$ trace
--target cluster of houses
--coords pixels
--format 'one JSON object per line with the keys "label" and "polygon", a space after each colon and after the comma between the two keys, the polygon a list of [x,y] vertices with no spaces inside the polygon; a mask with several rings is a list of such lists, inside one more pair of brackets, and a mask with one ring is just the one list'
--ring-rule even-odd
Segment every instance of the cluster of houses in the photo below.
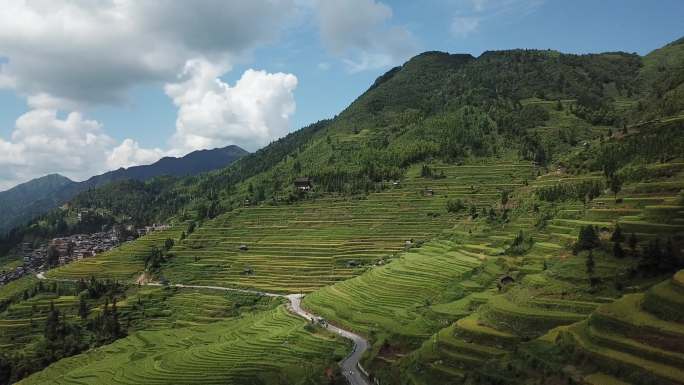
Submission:
{"label": "cluster of houses", "polygon": [[[45,257],[47,257],[47,250],[52,247],[58,253],[60,265],[68,263],[74,260],[78,260],[93,256],[100,253],[107,251],[119,245],[119,234],[113,230],[105,232],[101,232],[90,234],[80,234],[59,238],[55,238],[50,242],[46,252]],[[25,256],[24,260],[27,261]]]}
{"label": "cluster of houses", "polygon": [[0,286],[1,286],[13,280],[20,278],[24,275],[28,273],[25,267],[19,266],[21,267],[16,267],[15,269],[8,271],[4,271],[0,272]]}
{"label": "cluster of houses", "polygon": [[[34,248],[30,242],[21,244],[18,251],[23,258],[23,265],[8,271],[0,271],[0,286],[26,275],[43,270],[47,265],[48,253],[57,253],[59,266],[75,261],[94,256],[117,247],[121,242],[134,240],[130,236],[125,239],[117,230],[112,230],[89,234],[78,234],[66,237],[53,238],[49,243],[38,248]],[[160,224],[153,225],[135,230],[140,237],[153,232],[167,229],[171,226]]]}
{"label": "cluster of houses", "polygon": [[143,236],[156,231],[160,231],[167,230],[171,228],[169,225],[163,224],[154,224],[150,226],[146,226],[143,228],[137,229],[137,232],[138,236]]}

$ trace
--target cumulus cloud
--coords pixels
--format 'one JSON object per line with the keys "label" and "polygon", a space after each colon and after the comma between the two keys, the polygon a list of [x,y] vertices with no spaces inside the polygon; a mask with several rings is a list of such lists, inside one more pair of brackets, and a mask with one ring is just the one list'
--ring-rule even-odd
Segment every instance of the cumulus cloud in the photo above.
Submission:
{"label": "cumulus cloud", "polygon": [[181,153],[204,148],[219,147],[231,144],[238,144],[250,150],[254,150],[287,133],[289,128],[289,119],[294,113],[296,108],[293,92],[297,85],[297,79],[293,74],[271,73],[250,69],[245,72],[233,87],[219,79],[225,69],[203,60],[189,61],[179,82],[167,84],[165,90],[178,108],[178,114],[175,133],[171,140],[173,151]]}
{"label": "cumulus cloud", "polygon": [[258,43],[271,40],[275,37],[291,12],[293,4],[291,0],[274,0],[226,1],[204,0],[171,2],[162,0],[100,0],[96,1],[8,0],[3,3],[3,10],[0,14],[0,55],[9,59],[0,68],[0,86],[12,87],[24,95],[44,94],[58,100],[80,104],[87,103],[116,103],[125,99],[125,91],[131,86],[145,82],[166,81],[173,78],[191,57],[205,57],[217,62],[234,60]]}
{"label": "cumulus cloud", "polygon": [[144,164],[150,164],[155,162],[164,156],[165,152],[159,148],[149,149],[141,148],[138,142],[133,139],[127,138],[118,146],[113,149],[109,154],[106,161],[106,164],[109,169],[117,169],[121,167],[126,168],[133,166]]}
{"label": "cumulus cloud", "polygon": [[62,118],[56,109],[34,109],[22,115],[16,120],[15,127],[10,140],[6,141],[0,138],[0,191],[24,181],[51,173],[57,172],[75,180],[83,180],[108,170],[142,164],[150,164],[164,156],[165,152],[157,148],[153,149],[141,148],[137,142],[131,139],[126,139],[117,146],[116,141],[104,132],[101,123],[87,119],[77,112],[72,112]]}
{"label": "cumulus cloud", "polygon": [[336,1],[318,0],[315,4],[317,11],[321,38],[326,47],[336,56],[341,57],[351,71],[355,72],[394,65],[401,62],[416,53],[417,47],[416,39],[407,28],[391,24],[393,13],[389,6],[381,2],[373,0],[358,0]]}
{"label": "cumulus cloud", "polygon": [[108,151],[114,143],[113,139],[105,134],[99,122],[85,119],[80,113],[73,112],[61,119],[56,110],[38,109],[25,113],[16,120],[15,128],[9,141],[0,140],[0,180],[5,187],[32,178],[54,172],[58,170],[66,176],[77,179],[82,179],[102,171],[104,160]]}

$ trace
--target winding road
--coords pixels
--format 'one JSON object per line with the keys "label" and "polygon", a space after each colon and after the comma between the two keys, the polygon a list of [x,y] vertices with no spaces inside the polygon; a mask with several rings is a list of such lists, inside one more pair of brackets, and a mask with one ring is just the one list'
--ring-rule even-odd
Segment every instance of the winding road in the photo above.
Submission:
{"label": "winding road", "polygon": [[[370,383],[362,372],[360,364],[360,359],[369,346],[368,341],[361,336],[352,332],[324,322],[324,327],[331,332],[335,333],[353,342],[353,349],[351,353],[339,363],[343,374],[351,385],[370,385]],[[265,292],[254,290],[231,288],[216,286],[189,285],[179,284],[168,284],[166,286],[182,288],[204,289],[244,293],[259,295],[276,298],[286,298],[289,302],[287,307],[289,311],[309,321],[318,321],[322,318],[303,310],[301,306],[301,301],[304,295],[300,294],[291,294],[287,295],[281,294]],[[40,272],[35,275],[39,280],[47,280],[50,278],[45,277],[44,272]],[[165,286],[165,284],[151,282],[142,284],[146,286]]]}

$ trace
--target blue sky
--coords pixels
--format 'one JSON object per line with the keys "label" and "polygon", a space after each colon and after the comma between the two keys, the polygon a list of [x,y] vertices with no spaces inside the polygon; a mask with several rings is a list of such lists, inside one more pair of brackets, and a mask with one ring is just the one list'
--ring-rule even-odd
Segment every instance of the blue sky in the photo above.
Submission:
{"label": "blue sky", "polygon": [[[644,1],[630,0],[589,1],[531,0],[430,0],[426,1],[326,0],[283,0],[250,2],[226,1],[218,8],[210,1],[198,0],[192,9],[183,9],[184,1],[160,11],[156,0],[148,0],[145,5],[116,9],[136,27],[106,34],[98,27],[113,21],[99,9],[63,0],[28,5],[19,0],[9,0],[9,11],[0,20],[0,80],[0,190],[45,173],[58,172],[78,180],[115,167],[151,162],[163,155],[181,155],[198,148],[237,144],[253,151],[281,135],[315,121],[336,115],[367,88],[377,76],[415,54],[429,49],[479,55],[486,50],[514,48],[549,48],[572,53],[623,51],[644,54],[684,35],[684,2],[677,0]],[[33,22],[46,26],[39,32],[30,29]],[[140,42],[135,32],[148,37]],[[252,103],[263,96],[265,102]],[[234,87],[241,78],[243,86]]]}

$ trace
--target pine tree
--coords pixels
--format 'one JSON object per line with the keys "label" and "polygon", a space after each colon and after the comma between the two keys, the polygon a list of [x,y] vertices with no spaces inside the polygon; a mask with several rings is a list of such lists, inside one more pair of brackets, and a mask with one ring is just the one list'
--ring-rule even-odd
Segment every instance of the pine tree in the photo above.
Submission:
{"label": "pine tree", "polygon": [[617,258],[622,259],[620,258],[624,258],[624,251],[620,243],[618,242],[614,242],[613,249],[613,255]]}
{"label": "pine tree", "polygon": [[47,341],[53,341],[57,339],[59,330],[59,321],[60,317],[59,311],[55,308],[53,300],[51,301],[49,310],[45,326],[45,332],[44,334]]}
{"label": "pine tree", "polygon": [[591,275],[594,273],[595,263],[593,253],[591,250],[587,256],[586,262],[586,266],[587,274]]}
{"label": "pine tree", "polygon": [[616,175],[611,175],[610,179],[609,180],[609,185],[611,190],[614,193],[614,197],[617,201],[617,195],[621,190],[623,182],[622,182],[621,178]]}
{"label": "pine tree", "polygon": [[575,253],[583,250],[590,250],[595,248],[600,245],[600,241],[597,232],[593,225],[588,225],[581,228],[578,236],[578,240],[575,245]]}
{"label": "pine tree", "polygon": [[635,233],[631,233],[628,243],[633,255],[636,255],[636,248],[638,244],[638,241]]}
{"label": "pine tree", "polygon": [[80,296],[79,305],[79,315],[81,319],[86,320],[88,316],[88,308],[87,303],[84,296]]}
{"label": "pine tree", "polygon": [[620,243],[624,241],[624,236],[622,233],[621,227],[617,224],[611,236],[611,241],[614,242]]}

